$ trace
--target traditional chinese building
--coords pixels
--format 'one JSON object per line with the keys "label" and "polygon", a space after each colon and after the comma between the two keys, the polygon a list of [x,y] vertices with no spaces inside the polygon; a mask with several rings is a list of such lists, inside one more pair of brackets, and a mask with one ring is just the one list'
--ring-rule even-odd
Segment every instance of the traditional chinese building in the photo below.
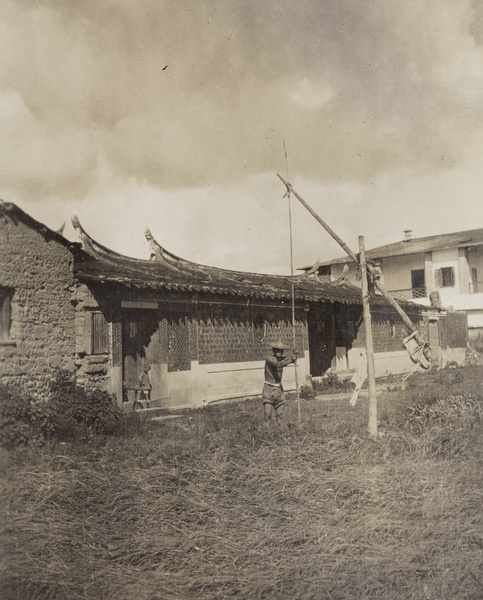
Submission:
{"label": "traditional chinese building", "polygon": [[[75,217],[73,223],[82,242],[73,243],[36,221],[14,204],[4,202],[0,207],[0,381],[39,396],[46,396],[50,379],[60,370],[70,372],[82,386],[109,390],[127,407],[135,400],[144,366],[149,362],[153,404],[170,408],[203,406],[222,399],[260,395],[263,382],[264,359],[270,342],[278,338],[292,345],[292,281],[290,277],[233,271],[201,265],[178,258],[161,247],[147,230],[146,236],[151,248],[150,260],[141,260],[121,255],[99,244],[89,236]],[[329,369],[344,371],[356,368],[364,340],[360,289],[344,280],[329,284],[310,272],[294,277],[296,347],[299,351],[298,370],[301,384],[310,376],[321,376]],[[379,374],[407,371],[413,366],[401,343],[406,331],[398,315],[382,297],[374,296],[372,302],[376,370]],[[417,305],[407,305],[408,313],[413,322],[427,332],[428,320]],[[295,388],[293,365],[285,370],[284,379],[286,390]]]}

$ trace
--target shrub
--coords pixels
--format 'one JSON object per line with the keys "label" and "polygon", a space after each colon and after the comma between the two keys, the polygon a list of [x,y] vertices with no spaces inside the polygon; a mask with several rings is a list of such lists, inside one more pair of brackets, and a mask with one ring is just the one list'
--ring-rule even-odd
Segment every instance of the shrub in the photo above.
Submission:
{"label": "shrub", "polygon": [[314,381],[314,387],[316,392],[324,394],[330,393],[334,393],[353,390],[353,385],[349,379],[345,379],[341,380],[338,374],[334,372],[330,371],[325,375],[323,376],[321,380]]}
{"label": "shrub", "polygon": [[29,399],[21,396],[13,390],[10,389],[0,384],[0,446],[10,448],[27,444],[32,436],[32,431],[30,425],[29,413],[31,404]]}
{"label": "shrub", "polygon": [[441,385],[446,386],[450,386],[455,384],[459,384],[463,383],[464,379],[464,368],[458,367],[450,367],[448,364],[447,367],[439,370],[435,372],[434,378],[434,382]]}
{"label": "shrub", "polygon": [[50,398],[48,402],[48,413],[44,422],[39,420],[39,427],[44,425],[48,428],[43,430],[49,438],[51,434],[50,428],[54,427],[56,436],[62,438],[69,437],[80,429],[89,430],[102,434],[108,434],[112,433],[123,417],[123,413],[111,395],[104,391],[86,390],[80,387],[65,373],[60,373],[52,382],[50,388]]}
{"label": "shrub", "polygon": [[300,397],[303,399],[310,400],[315,398],[316,394],[316,393],[312,386],[306,385],[302,385],[300,389]]}
{"label": "shrub", "polygon": [[105,391],[87,391],[79,387],[64,373],[60,373],[52,380],[48,401],[34,401],[30,398],[22,395],[15,390],[4,387],[0,388],[0,446],[10,448],[31,443],[41,443],[51,439],[66,440],[84,438],[92,432],[100,434],[111,434],[122,430],[121,423],[125,418],[124,414],[112,397]]}

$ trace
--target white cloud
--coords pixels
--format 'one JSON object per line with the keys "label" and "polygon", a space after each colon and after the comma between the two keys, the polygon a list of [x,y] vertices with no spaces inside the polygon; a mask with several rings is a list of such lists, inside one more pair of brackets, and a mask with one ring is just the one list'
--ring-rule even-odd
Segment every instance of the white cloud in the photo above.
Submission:
{"label": "white cloud", "polygon": [[89,177],[95,160],[95,150],[90,143],[86,132],[75,129],[72,125],[39,120],[29,110],[19,92],[8,89],[0,93],[0,172],[2,185],[15,189],[17,195],[44,197],[58,190],[62,191],[74,181],[83,182]]}
{"label": "white cloud", "polygon": [[[92,236],[119,251],[145,257],[149,252],[142,233],[148,223],[159,241],[176,254],[205,263],[246,270],[289,270],[287,207],[276,172],[285,170],[282,142],[286,141],[291,179],[298,190],[352,247],[359,233],[366,235],[367,247],[400,239],[402,228],[412,228],[416,236],[475,224],[483,181],[479,160],[483,146],[483,35],[470,0],[453,3],[437,0],[417,4],[408,0],[376,0],[370,3],[355,3],[351,0],[291,0],[189,0],[182,2],[88,0],[84,2],[4,0],[0,9],[0,192],[5,200],[12,200],[54,228],[76,211]],[[296,265],[340,255],[340,250],[315,221],[294,201],[294,249]]]}
{"label": "white cloud", "polygon": [[312,109],[316,109],[321,107],[331,100],[334,96],[334,91],[320,82],[310,82],[305,78],[295,83],[290,93],[291,100],[305,108]]}

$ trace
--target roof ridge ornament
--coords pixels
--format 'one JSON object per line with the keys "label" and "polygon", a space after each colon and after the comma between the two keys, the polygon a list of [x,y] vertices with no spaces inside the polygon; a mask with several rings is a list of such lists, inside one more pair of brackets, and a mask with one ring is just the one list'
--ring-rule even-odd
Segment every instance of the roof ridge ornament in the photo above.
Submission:
{"label": "roof ridge ornament", "polygon": [[316,275],[318,270],[320,266],[320,259],[317,259],[317,260],[313,266],[303,274],[301,275],[304,276]]}
{"label": "roof ridge ornament", "polygon": [[73,215],[71,219],[72,225],[77,234],[82,246],[85,251],[89,251],[88,237],[85,231],[81,225],[79,219],[77,215]]}
{"label": "roof ridge ornament", "polygon": [[73,226],[76,231],[81,243],[83,250],[95,258],[106,260],[110,262],[127,261],[133,263],[139,260],[121,254],[112,250],[101,244],[91,237],[84,229],[80,223],[77,215],[73,215],[71,221]]}
{"label": "roof ridge ornament", "polygon": [[210,271],[216,271],[217,268],[198,264],[180,257],[170,252],[164,248],[156,241],[149,228],[145,228],[145,236],[152,250],[151,260],[161,263],[184,274],[188,273],[194,275],[201,276],[209,282],[212,278]]}
{"label": "roof ridge ornament", "polygon": [[161,246],[156,240],[147,226],[145,229],[145,236],[152,250],[151,261],[158,262],[182,272],[186,271],[187,267],[189,267],[189,263],[183,259],[171,253]]}
{"label": "roof ridge ornament", "polygon": [[320,259],[317,259],[317,260],[313,266],[298,277],[306,278],[311,277],[312,277],[315,285],[322,283],[324,283],[324,281],[319,277],[318,272],[320,265],[321,267]]}
{"label": "roof ridge ornament", "polygon": [[164,249],[157,243],[152,234],[148,226],[145,229],[145,237],[148,242],[152,252],[151,260],[165,262]]}
{"label": "roof ridge ornament", "polygon": [[332,285],[340,285],[348,282],[349,264],[345,264],[343,268],[343,270],[340,276],[332,282]]}

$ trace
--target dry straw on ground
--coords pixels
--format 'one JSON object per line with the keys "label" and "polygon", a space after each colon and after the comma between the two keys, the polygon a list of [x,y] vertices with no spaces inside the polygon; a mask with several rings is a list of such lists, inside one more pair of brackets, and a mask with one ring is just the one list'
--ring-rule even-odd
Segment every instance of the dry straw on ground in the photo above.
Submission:
{"label": "dry straw on ground", "polygon": [[412,391],[387,393],[380,400],[381,437],[373,441],[366,436],[367,407],[363,401],[353,410],[346,401],[313,400],[302,403],[304,422],[302,432],[289,423],[296,423],[296,406],[289,406],[286,428],[266,432],[260,420],[262,408],[254,401],[211,408],[159,426],[147,426],[135,437],[92,438],[90,443],[54,445],[39,450],[27,449],[3,454],[1,502],[3,507],[2,546],[2,598],[69,600],[92,599],[141,600],[204,599],[247,599],[341,600],[357,598],[475,600],[483,596],[481,502],[482,435],[478,412],[455,415],[451,423],[428,421],[420,432],[411,430],[408,408],[425,393]]}

